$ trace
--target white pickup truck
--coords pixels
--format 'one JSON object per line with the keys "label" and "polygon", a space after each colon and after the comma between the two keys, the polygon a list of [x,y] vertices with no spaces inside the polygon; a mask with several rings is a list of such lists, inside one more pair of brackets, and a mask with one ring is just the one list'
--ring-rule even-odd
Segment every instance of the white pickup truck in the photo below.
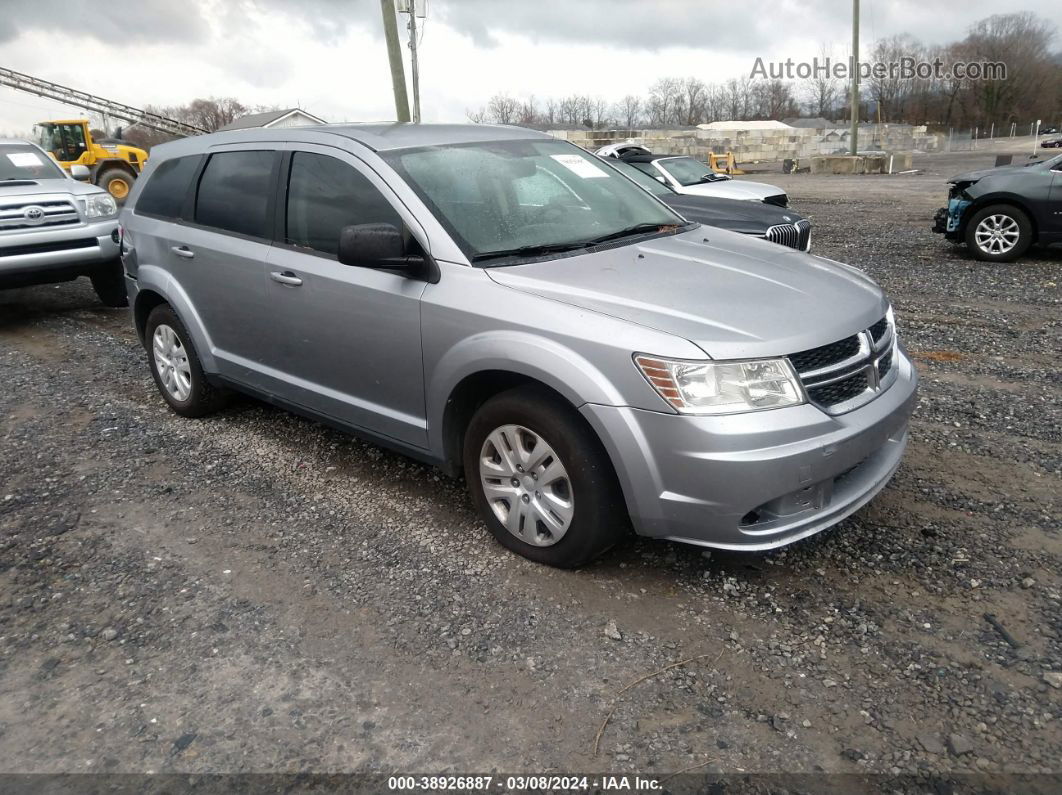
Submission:
{"label": "white pickup truck", "polygon": [[119,258],[118,208],[114,200],[105,190],[87,183],[88,168],[74,165],[70,176],[45,152],[34,144],[19,140],[0,139],[0,288],[4,288],[69,281],[82,276],[89,276],[98,296],[105,305],[115,307],[127,305],[123,274]]}

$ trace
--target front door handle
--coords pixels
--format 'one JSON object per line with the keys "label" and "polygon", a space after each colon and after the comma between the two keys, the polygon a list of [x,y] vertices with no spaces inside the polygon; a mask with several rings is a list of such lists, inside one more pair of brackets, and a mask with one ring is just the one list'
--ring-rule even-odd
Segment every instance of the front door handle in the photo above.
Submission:
{"label": "front door handle", "polygon": [[293,273],[289,271],[285,271],[283,272],[271,272],[270,276],[273,281],[289,286],[301,286],[303,283],[302,279],[298,277]]}
{"label": "front door handle", "polygon": [[186,246],[175,246],[170,249],[178,256],[185,259],[192,259],[195,257],[195,253]]}

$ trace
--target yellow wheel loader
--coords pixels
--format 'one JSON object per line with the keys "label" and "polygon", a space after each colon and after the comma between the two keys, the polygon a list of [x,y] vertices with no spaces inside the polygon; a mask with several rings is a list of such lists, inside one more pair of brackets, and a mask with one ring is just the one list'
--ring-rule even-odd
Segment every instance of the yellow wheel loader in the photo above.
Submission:
{"label": "yellow wheel loader", "polygon": [[46,151],[50,152],[64,169],[69,170],[72,165],[83,165],[89,168],[92,182],[108,191],[118,203],[124,202],[148,158],[146,150],[118,143],[94,141],[91,135],[88,120],[84,119],[41,121],[36,126],[40,146]]}

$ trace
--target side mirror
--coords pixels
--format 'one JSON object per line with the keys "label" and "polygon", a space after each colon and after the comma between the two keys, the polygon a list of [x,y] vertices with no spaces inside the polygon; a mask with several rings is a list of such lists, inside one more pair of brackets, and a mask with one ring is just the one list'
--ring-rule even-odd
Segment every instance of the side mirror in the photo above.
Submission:
{"label": "side mirror", "polygon": [[90,180],[90,170],[86,165],[76,164],[70,167],[70,174],[73,179],[79,181],[86,182]]}
{"label": "side mirror", "polygon": [[349,225],[341,230],[337,257],[339,262],[346,265],[359,267],[401,269],[408,267],[405,257],[405,245],[401,231],[392,224],[382,223]]}

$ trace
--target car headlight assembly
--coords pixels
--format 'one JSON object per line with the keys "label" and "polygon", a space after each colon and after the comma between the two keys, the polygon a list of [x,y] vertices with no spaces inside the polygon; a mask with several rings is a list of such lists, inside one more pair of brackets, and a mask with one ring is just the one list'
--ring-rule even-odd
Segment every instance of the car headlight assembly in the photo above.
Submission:
{"label": "car headlight assembly", "polygon": [[92,194],[82,198],[82,203],[86,218],[103,218],[116,215],[118,211],[117,204],[114,198],[105,192],[98,194]]}
{"label": "car headlight assembly", "polygon": [[635,354],[634,360],[640,371],[662,398],[680,413],[695,415],[719,415],[759,411],[803,404],[806,398],[795,371],[787,359],[764,359],[741,361],[703,361],[671,360],[645,354]]}

